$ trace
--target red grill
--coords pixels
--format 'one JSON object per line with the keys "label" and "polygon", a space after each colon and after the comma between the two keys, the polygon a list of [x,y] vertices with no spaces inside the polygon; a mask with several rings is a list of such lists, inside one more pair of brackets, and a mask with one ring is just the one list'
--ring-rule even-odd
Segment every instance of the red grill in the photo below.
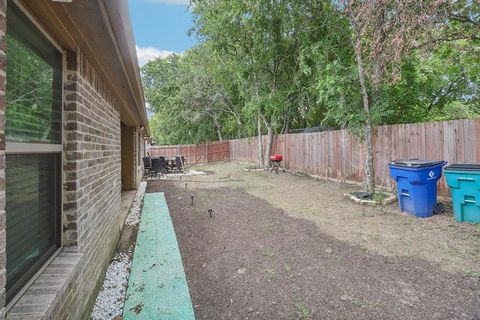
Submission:
{"label": "red grill", "polygon": [[274,154],[270,156],[269,159],[271,163],[270,170],[269,169],[270,173],[272,170],[276,172],[278,175],[278,170],[281,169],[285,172],[285,170],[281,167],[281,163],[283,159],[283,157],[282,155]]}
{"label": "red grill", "polygon": [[275,155],[271,155],[269,159],[271,160],[269,161],[275,162],[279,162],[283,160],[283,159],[282,155],[274,154]]}

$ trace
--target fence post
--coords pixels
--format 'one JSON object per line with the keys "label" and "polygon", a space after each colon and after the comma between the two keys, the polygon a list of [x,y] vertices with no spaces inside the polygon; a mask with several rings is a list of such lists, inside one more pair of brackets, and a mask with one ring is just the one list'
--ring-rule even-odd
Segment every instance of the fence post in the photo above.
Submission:
{"label": "fence post", "polygon": [[208,140],[205,145],[206,153],[206,163],[210,162],[209,161],[208,152]]}

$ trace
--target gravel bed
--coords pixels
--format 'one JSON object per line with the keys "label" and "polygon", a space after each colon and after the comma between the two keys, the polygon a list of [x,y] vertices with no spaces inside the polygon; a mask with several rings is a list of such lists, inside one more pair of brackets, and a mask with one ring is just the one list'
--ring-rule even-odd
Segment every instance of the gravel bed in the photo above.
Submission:
{"label": "gravel bed", "polygon": [[99,293],[91,317],[92,320],[102,320],[113,319],[117,316],[121,316],[123,312],[124,301],[131,265],[131,260],[127,254],[123,253],[116,253],[113,259],[107,270],[101,291]]}
{"label": "gravel bed", "polygon": [[148,181],[157,180],[169,180],[178,177],[180,178],[185,176],[185,177],[201,175],[206,175],[207,173],[203,171],[191,169],[187,170],[183,171],[185,172],[179,172],[164,174],[159,174],[158,176],[150,177],[147,179]]}
{"label": "gravel bed", "polygon": [[[117,252],[112,259],[110,264],[107,269],[103,283],[102,288],[98,294],[94,308],[91,315],[91,320],[114,320],[121,319],[123,312],[126,290],[128,286],[128,279],[130,274],[131,264],[131,259],[133,255],[133,245],[129,248],[127,253],[123,252]],[[128,226],[134,226],[139,225],[142,206],[147,183],[144,180],[139,186],[128,215],[125,222]]]}
{"label": "gravel bed", "polygon": [[140,184],[136,194],[130,210],[129,214],[126,219],[125,223],[128,225],[133,226],[138,224],[140,220],[141,211],[143,203],[143,198],[145,193],[147,182],[143,180]]}

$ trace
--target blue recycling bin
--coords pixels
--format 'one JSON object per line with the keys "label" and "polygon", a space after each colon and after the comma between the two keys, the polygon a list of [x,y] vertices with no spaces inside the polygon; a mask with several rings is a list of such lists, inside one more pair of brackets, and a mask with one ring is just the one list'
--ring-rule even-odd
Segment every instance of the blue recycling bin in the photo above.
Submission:
{"label": "blue recycling bin", "polygon": [[448,185],[451,189],[453,208],[456,221],[463,222],[480,223],[480,164],[453,164],[445,167],[445,176]]}
{"label": "blue recycling bin", "polygon": [[389,163],[390,173],[391,177],[397,182],[397,195],[401,212],[406,212],[417,217],[425,218],[432,216],[437,202],[437,183],[442,175],[442,167],[447,163],[444,161],[433,161],[417,159],[410,159],[406,160],[397,160]]}

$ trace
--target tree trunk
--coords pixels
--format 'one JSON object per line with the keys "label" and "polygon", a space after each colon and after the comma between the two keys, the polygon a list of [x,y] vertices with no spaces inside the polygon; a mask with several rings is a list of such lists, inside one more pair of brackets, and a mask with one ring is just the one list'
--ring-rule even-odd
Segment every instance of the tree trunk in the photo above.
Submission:
{"label": "tree trunk", "polygon": [[215,127],[217,128],[217,135],[220,142],[224,141],[223,140],[220,128],[219,127]]}
{"label": "tree trunk", "polygon": [[357,66],[359,75],[359,79],[363,100],[364,110],[367,116],[365,122],[365,140],[367,148],[365,173],[366,175],[366,182],[367,192],[373,196],[375,192],[374,169],[374,164],[372,140],[372,128],[371,123],[370,104],[366,86],[364,64],[362,56],[362,47],[360,38],[359,38],[358,33],[355,42],[355,50]]}
{"label": "tree trunk", "polygon": [[263,148],[262,129],[261,131],[262,125],[262,118],[263,116],[261,112],[260,103],[260,96],[258,82],[256,73],[253,74],[254,78],[254,82],[255,96],[257,104],[258,112],[257,122],[258,140],[258,166],[260,167],[264,167],[265,165],[265,161],[263,152]]}
{"label": "tree trunk", "polygon": [[241,121],[237,119],[237,127],[238,125],[237,132],[237,138],[239,139],[243,137],[244,137],[244,132],[243,130],[244,128]]}
{"label": "tree trunk", "polygon": [[215,117],[213,117],[214,125],[219,141],[222,142],[223,140],[221,132],[221,127],[219,122],[217,118]]}
{"label": "tree trunk", "polygon": [[280,134],[284,134],[288,133],[289,114],[288,112],[286,116],[285,114],[284,121]]}
{"label": "tree trunk", "polygon": [[265,163],[263,151],[263,142],[261,128],[262,124],[261,121],[261,114],[259,111],[257,119],[258,140],[258,166],[260,167],[264,167],[265,165]]}
{"label": "tree trunk", "polygon": [[264,159],[266,167],[267,165],[270,166],[270,162],[269,159],[271,154],[273,143],[273,129],[271,123],[270,123],[266,120],[265,116],[262,115],[262,119],[264,123],[267,128],[267,133],[268,137],[265,155]]}

